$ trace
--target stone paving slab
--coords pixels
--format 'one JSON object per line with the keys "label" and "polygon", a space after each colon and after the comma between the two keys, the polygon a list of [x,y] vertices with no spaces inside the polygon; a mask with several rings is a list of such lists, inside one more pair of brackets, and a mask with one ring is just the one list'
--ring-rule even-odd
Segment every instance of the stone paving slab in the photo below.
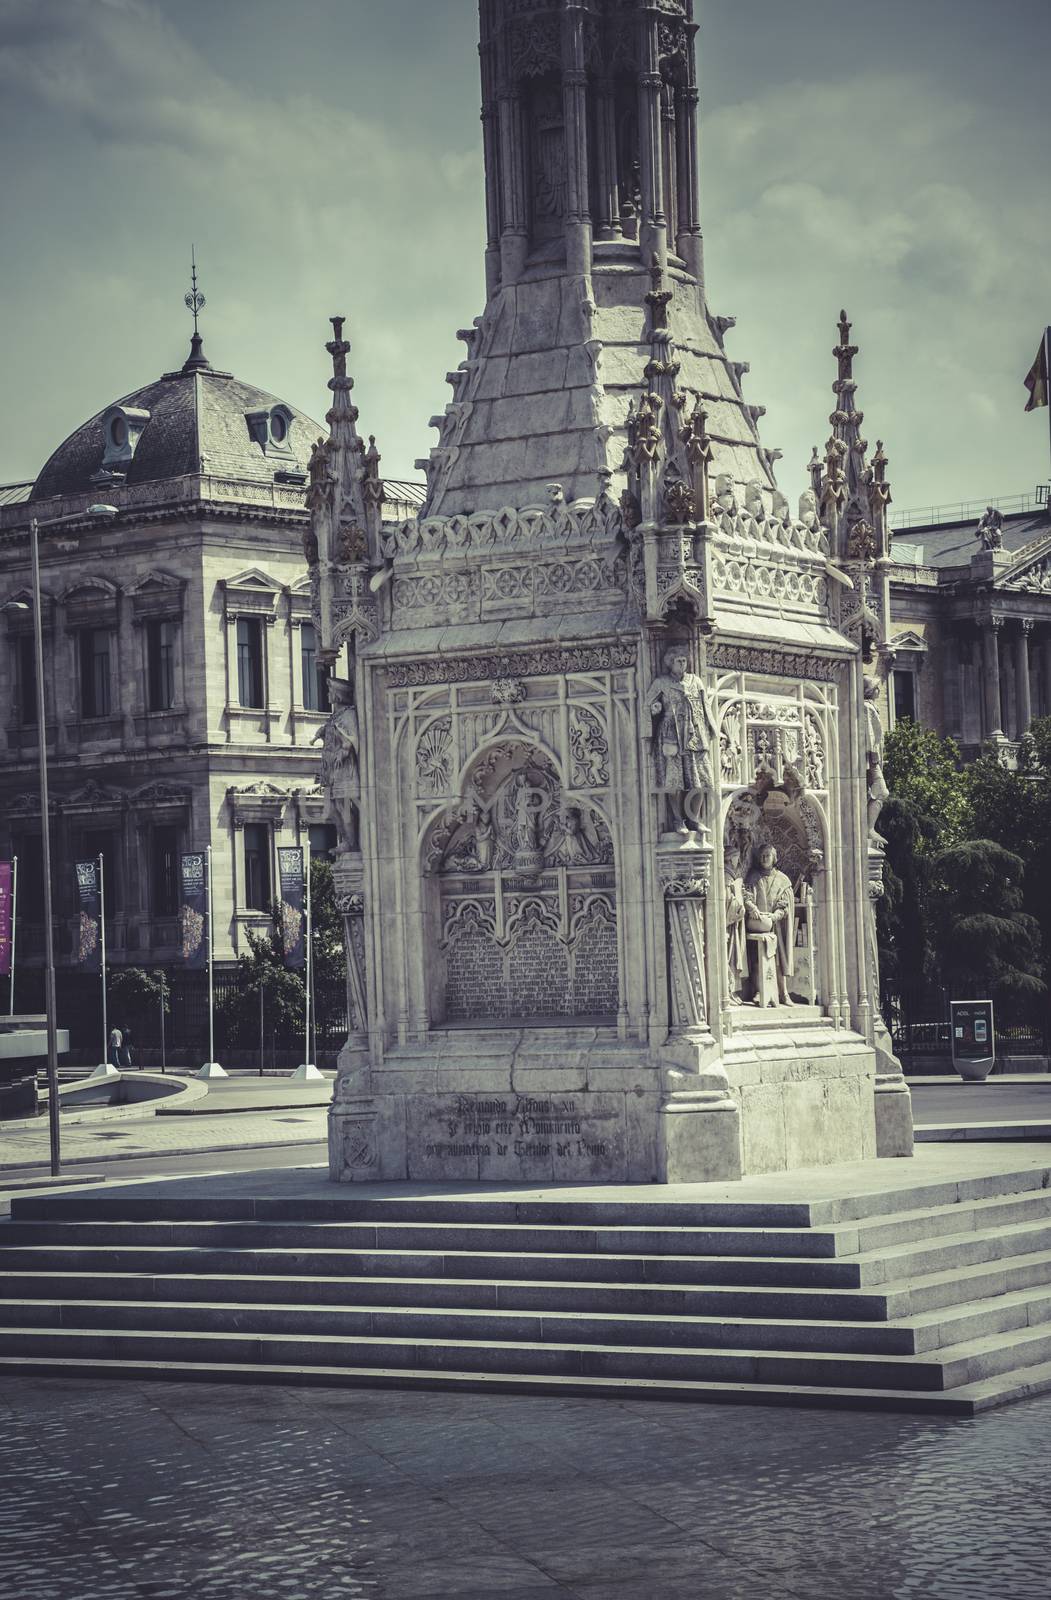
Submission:
{"label": "stone paving slab", "polygon": [[[257,1112],[248,1118],[243,1112],[203,1118],[145,1118],[140,1121],[124,1118],[113,1129],[95,1123],[62,1129],[62,1166],[112,1161],[121,1157],[238,1150],[250,1146],[258,1148],[297,1144],[316,1138],[320,1155],[325,1149],[327,1110],[323,1107],[293,1106],[268,1112]],[[46,1118],[39,1129],[10,1133],[0,1127],[0,1173],[48,1162],[48,1131]]]}
{"label": "stone paving slab", "polygon": [[1051,1396],[970,1420],[553,1397],[317,1390],[0,1377],[0,1590],[24,1600],[347,1600],[831,1600],[1035,1600],[1047,1594],[1045,1468]]}

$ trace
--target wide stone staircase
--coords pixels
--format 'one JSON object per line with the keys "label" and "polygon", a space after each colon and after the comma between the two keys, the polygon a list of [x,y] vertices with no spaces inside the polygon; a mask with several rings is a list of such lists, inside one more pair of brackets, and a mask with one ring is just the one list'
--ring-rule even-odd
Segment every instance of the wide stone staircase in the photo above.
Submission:
{"label": "wide stone staircase", "polygon": [[790,1404],[847,1405],[968,1414],[1051,1386],[1051,1168],[1029,1169],[813,1204],[605,1198],[449,1193],[379,1195],[320,1184],[308,1198],[205,1194],[179,1184],[14,1199],[11,1220],[0,1224],[0,1370],[81,1376],[470,1389]]}

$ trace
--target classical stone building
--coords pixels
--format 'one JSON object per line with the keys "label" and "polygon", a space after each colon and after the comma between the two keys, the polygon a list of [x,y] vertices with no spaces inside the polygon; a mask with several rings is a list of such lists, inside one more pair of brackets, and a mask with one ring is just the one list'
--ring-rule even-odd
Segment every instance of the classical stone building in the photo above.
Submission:
{"label": "classical stone building", "polygon": [[871,697],[883,692],[889,632],[886,455],[860,438],[849,322],[840,321],[831,437],[789,506],[726,338],[733,321],[710,309],[703,274],[696,162],[695,27],[689,0],[481,0],[481,64],[488,231],[486,308],[470,329],[427,469],[427,498],[418,520],[385,519],[372,454],[358,435],[341,318],[334,319],[331,432],[311,461],[313,613],[326,660],[353,653],[335,682],[324,777],[338,821],[337,875],[346,914],[352,1018],[329,1124],[335,1178],[694,1180],[912,1150],[910,1100],[878,1015],[873,900],[882,890],[880,722]]}
{"label": "classical stone building", "polygon": [[894,529],[891,550],[891,587],[893,670],[887,708],[890,725],[904,715],[954,737],[966,758],[975,756],[985,741],[994,740],[1009,756],[1035,716],[1051,716],[1051,491],[1044,485],[1031,495],[985,507],[955,506],[939,517],[914,514]]}
{"label": "classical stone building", "polygon": [[[29,985],[41,950],[41,864],[32,611],[27,527],[31,515],[39,518],[46,662],[45,690],[51,785],[54,901],[60,920],[57,959],[68,965],[72,948],[75,860],[103,853],[105,868],[108,945],[112,963],[178,964],[178,859],[181,852],[212,847],[216,961],[230,962],[246,948],[246,931],[268,921],[278,844],[303,842],[316,851],[330,849],[334,834],[317,780],[328,701],[311,615],[305,556],[307,461],[322,427],[274,396],[209,365],[196,334],[186,363],[99,411],[54,451],[33,483],[8,487],[0,497],[0,687],[6,748],[0,761],[0,854],[17,853],[20,866],[19,964]],[[410,513],[412,489],[400,491],[399,509]],[[116,508],[116,516],[92,515],[97,504]]]}

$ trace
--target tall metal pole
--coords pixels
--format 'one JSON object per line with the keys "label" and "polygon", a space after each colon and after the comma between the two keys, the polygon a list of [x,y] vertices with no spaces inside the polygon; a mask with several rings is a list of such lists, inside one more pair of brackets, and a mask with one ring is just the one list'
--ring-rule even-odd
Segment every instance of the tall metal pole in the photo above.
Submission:
{"label": "tall metal pole", "polygon": [[214,1037],[214,991],[213,968],[213,913],[212,890],[212,848],[210,844],[206,847],[208,940],[208,1010],[209,1032],[209,1051],[208,1060],[210,1064],[215,1062]]}
{"label": "tall metal pole", "polygon": [[13,1016],[15,1011],[15,986],[16,966],[17,920],[18,856],[13,854],[12,861],[12,893],[11,916],[10,971],[9,1014]]}
{"label": "tall metal pole", "polygon": [[305,1060],[308,1064],[312,1062],[310,1032],[311,1007],[312,963],[311,891],[310,884],[309,851],[304,852],[307,862],[305,874],[306,884],[306,978],[305,989],[306,993],[305,1010]]}
{"label": "tall metal pole", "polygon": [[51,891],[51,867],[45,709],[42,604],[40,578],[38,521],[34,517],[30,523],[35,649],[35,665],[43,880],[46,1026],[49,1135],[51,1175],[58,1176],[61,1172],[58,1080],[57,1009]]}
{"label": "tall metal pole", "polygon": [[[107,1005],[107,967],[105,921],[104,856],[101,851],[98,856],[99,884],[100,952],[101,960],[102,1025],[103,1043],[102,1065],[109,1063],[109,1039]],[[112,1065],[117,1068],[118,1063],[114,1061]]]}

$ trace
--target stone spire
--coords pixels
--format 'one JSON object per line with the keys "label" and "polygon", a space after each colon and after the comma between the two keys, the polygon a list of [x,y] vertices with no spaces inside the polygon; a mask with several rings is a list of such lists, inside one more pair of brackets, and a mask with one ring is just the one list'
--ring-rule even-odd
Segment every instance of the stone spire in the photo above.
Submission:
{"label": "stone spire", "polygon": [[840,600],[840,622],[843,630],[860,641],[866,660],[871,659],[873,649],[885,650],[889,627],[889,538],[886,510],[892,496],[886,478],[888,459],[879,440],[871,464],[868,459],[868,443],[860,433],[865,414],[856,407],[857,386],[852,365],[860,347],[850,342],[851,324],[843,310],[838,323],[839,340],[833,352],[837,362],[837,377],[832,387],[837,402],[830,418],[832,429],[819,475],[811,462],[811,474],[819,499],[833,559],[844,562],[854,589]]}
{"label": "stone spire", "polygon": [[343,643],[359,630],[372,638],[376,631],[376,608],[368,587],[370,561],[377,560],[384,488],[378,472],[380,457],[372,435],[367,449],[356,428],[359,413],[351,397],[353,382],[346,369],[351,343],[343,337],[344,317],[332,317],[333,338],[324,346],[331,357],[333,374],[328,384],[333,399],[325,418],[329,425],[328,439],[319,438],[313,447],[309,465],[310,481],[307,498],[312,521],[304,545],[310,567],[315,616],[322,658],[334,659]]}

